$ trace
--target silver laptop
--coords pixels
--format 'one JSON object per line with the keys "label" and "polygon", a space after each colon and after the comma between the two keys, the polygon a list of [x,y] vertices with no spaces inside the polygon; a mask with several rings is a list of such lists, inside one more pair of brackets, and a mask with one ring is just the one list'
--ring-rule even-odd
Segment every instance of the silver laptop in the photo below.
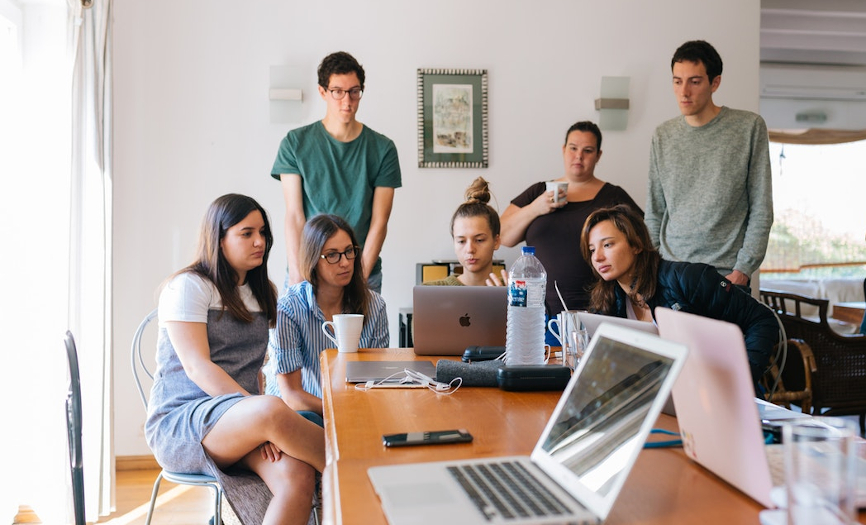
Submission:
{"label": "silver laptop", "polygon": [[[372,467],[368,473],[390,525],[514,523],[518,524],[581,523],[600,523],[606,518],[634,463],[684,362],[687,350],[684,346],[644,333],[609,325],[600,328],[554,410],[531,455]],[[480,427],[469,431],[479,435],[485,431]]]}
{"label": "silver laptop", "polygon": [[422,286],[413,287],[413,319],[414,329],[413,338],[414,352],[418,355],[462,355],[468,346],[505,346],[507,308],[507,287],[457,286]]}
{"label": "silver laptop", "polygon": [[436,369],[432,361],[350,361],[346,362],[346,381],[352,383],[364,383],[371,381],[384,385],[424,386],[419,383],[408,381],[404,370],[408,369],[416,371],[435,379]]}
{"label": "silver laptop", "polygon": [[614,316],[603,315],[586,312],[578,312],[578,320],[584,325],[590,338],[594,335],[598,328],[603,323],[614,324],[654,334],[658,334],[658,329],[654,323],[641,321],[633,319],[622,318]]}

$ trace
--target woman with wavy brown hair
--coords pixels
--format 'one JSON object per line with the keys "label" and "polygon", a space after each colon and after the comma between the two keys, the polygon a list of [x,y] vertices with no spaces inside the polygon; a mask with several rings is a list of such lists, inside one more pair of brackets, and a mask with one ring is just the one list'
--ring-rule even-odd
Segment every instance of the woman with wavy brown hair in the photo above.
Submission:
{"label": "woman with wavy brown hair", "polygon": [[767,367],[773,347],[778,341],[778,325],[773,312],[723,277],[711,266],[699,263],[664,261],[651,243],[648,230],[642,218],[629,206],[619,205],[594,211],[587,219],[582,230],[581,251],[598,279],[591,288],[590,310],[607,315],[653,322],[656,308],[670,308],[737,324],[743,332],[755,388],[758,393],[758,383]]}

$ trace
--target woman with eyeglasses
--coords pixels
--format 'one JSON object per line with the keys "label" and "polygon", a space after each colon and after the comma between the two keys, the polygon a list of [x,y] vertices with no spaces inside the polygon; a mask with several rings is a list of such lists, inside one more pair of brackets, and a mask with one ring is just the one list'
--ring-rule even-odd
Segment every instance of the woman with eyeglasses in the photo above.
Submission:
{"label": "woman with eyeglasses", "polygon": [[333,348],[333,342],[322,332],[322,323],[333,320],[335,314],[364,314],[364,323],[359,344],[360,348],[388,348],[390,341],[385,302],[379,294],[369,289],[362,270],[359,246],[353,230],[344,219],[336,215],[320,214],[310,219],[303,228],[299,255],[300,271],[304,281],[289,287],[285,295],[281,296],[277,305],[277,322],[269,341],[269,361],[265,368],[267,394],[279,395],[292,409],[322,414],[322,394],[319,356],[324,349]]}

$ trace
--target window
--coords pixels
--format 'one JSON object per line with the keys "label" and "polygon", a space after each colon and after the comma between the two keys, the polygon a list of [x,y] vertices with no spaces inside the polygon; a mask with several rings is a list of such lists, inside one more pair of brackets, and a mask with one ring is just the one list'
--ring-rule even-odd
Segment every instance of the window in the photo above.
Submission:
{"label": "window", "polygon": [[771,232],[767,254],[761,268],[763,278],[794,278],[798,276],[814,278],[839,277],[863,277],[866,273],[866,198],[866,175],[863,168],[866,163],[866,140],[841,144],[813,145],[770,143],[770,150],[773,178],[774,209],[775,219]]}

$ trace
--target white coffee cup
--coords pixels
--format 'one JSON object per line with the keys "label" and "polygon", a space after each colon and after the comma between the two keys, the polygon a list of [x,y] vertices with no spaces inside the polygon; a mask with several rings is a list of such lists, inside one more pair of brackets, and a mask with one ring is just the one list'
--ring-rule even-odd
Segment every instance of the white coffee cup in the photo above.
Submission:
{"label": "white coffee cup", "polygon": [[[338,314],[333,316],[333,321],[325,321],[322,325],[322,330],[327,337],[335,344],[339,352],[348,353],[353,353],[358,351],[359,341],[363,326],[364,315],[360,314]],[[334,336],[332,336],[328,328],[329,325],[334,332]]]}
{"label": "white coffee cup", "polygon": [[567,200],[568,182],[550,181],[546,181],[546,191],[553,191],[553,202],[556,203],[564,202]]}
{"label": "white coffee cup", "polygon": [[573,330],[580,329],[580,325],[578,317],[578,311],[575,310],[561,311],[556,317],[549,320],[547,326],[552,335],[560,342],[560,346],[564,348],[569,344],[570,339],[569,335]]}
{"label": "white coffee cup", "polygon": [[[569,310],[560,312],[555,318],[551,318],[548,322],[548,329],[551,333],[560,343],[562,350],[562,358],[563,364],[574,370],[588,343],[588,338],[586,330],[582,329],[578,317],[579,311],[573,310]],[[575,339],[576,333],[579,337]]]}

